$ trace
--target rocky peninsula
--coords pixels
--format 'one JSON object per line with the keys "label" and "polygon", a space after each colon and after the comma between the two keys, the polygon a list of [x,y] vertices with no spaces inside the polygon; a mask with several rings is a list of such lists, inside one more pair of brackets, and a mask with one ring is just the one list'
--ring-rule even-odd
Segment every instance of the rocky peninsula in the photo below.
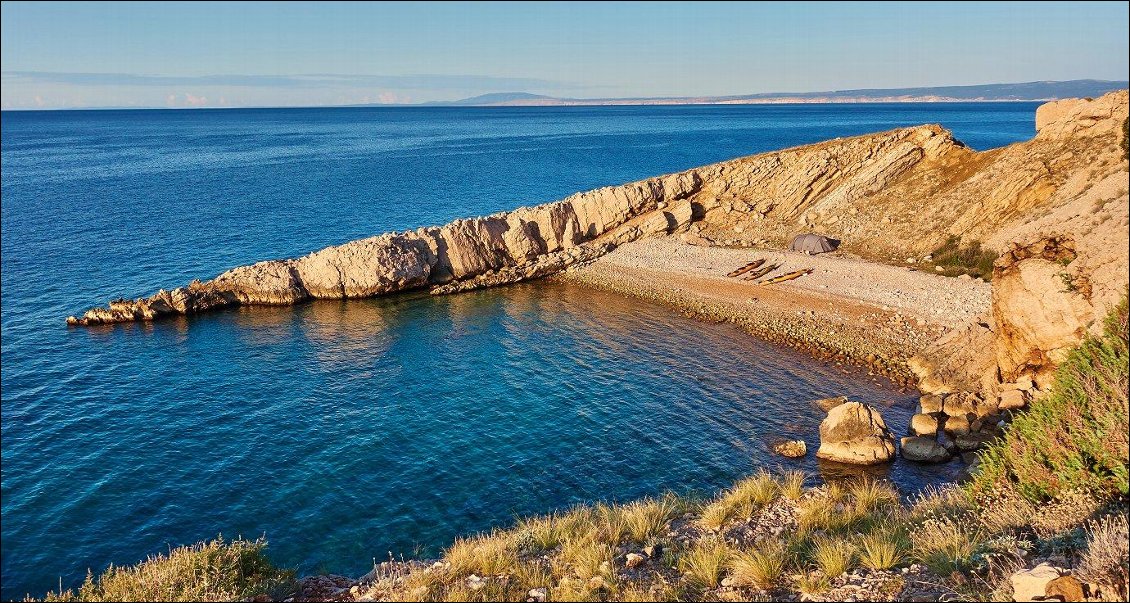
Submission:
{"label": "rocky peninsula", "polygon": [[[1127,290],[1127,180],[1121,141],[1127,110],[1126,90],[1093,99],[1057,101],[1039,107],[1033,140],[983,152],[972,151],[939,126],[928,125],[842,139],[735,159],[665,176],[579,193],[557,202],[410,231],[389,233],[323,249],[300,258],[266,261],[229,270],[215,278],[132,300],[120,299],[67,320],[68,324],[88,326],[192,314],[244,305],[288,305],[316,299],[360,298],[418,289],[444,294],[558,274],[594,285],[660,300],[707,318],[741,321],[759,335],[818,350],[823,355],[869,366],[928,393],[979,392],[990,398],[1035,394],[1048,383],[1051,367]],[[930,252],[953,239],[1003,256],[994,268],[993,288],[976,279],[949,279],[929,272]],[[722,276],[736,266],[772,254],[787,268],[815,268],[812,277],[764,288]],[[794,234],[814,230],[843,242],[835,257],[812,257],[780,251]]]}

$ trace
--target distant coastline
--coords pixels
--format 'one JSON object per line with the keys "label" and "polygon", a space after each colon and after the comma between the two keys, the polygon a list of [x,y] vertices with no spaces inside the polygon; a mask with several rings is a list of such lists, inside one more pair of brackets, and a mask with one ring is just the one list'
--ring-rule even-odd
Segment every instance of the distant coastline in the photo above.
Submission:
{"label": "distant coastline", "polygon": [[1070,98],[1096,98],[1109,92],[1130,87],[1130,81],[1080,80],[952,86],[801,92],[773,92],[742,95],[667,97],[566,98],[523,92],[490,93],[458,100],[415,103],[385,103],[279,106],[209,106],[189,107],[133,106],[34,108],[6,108],[2,111],[119,110],[193,109],[339,108],[354,107],[535,107],[728,105],[843,104],[894,103],[1045,102]]}

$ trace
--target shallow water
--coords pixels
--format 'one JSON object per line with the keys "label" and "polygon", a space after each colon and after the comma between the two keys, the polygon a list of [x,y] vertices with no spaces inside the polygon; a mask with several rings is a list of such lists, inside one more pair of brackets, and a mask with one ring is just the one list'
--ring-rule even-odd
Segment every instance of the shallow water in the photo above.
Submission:
{"label": "shallow water", "polygon": [[[341,109],[245,111],[2,113],[2,570],[4,599],[76,583],[86,572],[217,534],[268,535],[275,560],[308,571],[361,572],[388,552],[432,554],[456,536],[582,501],[625,500],[670,490],[717,489],[763,465],[800,466],[816,476],[822,468],[812,459],[787,461],[766,453],[771,437],[802,437],[814,446],[820,414],[807,401],[842,392],[871,401],[893,400],[883,414],[896,429],[906,424],[914,399],[872,379],[751,338],[734,326],[696,323],[662,307],[561,283],[534,283],[440,298],[414,294],[374,300],[243,310],[145,325],[68,330],[61,318],[119,294],[135,297],[255,260],[293,255],[356,237],[552,200],[577,190],[612,184],[774,148],[917,123],[941,122],[977,149],[1030,137],[1033,105],[935,105],[497,109]],[[958,466],[924,467],[899,461],[888,473],[906,492],[953,476]]]}

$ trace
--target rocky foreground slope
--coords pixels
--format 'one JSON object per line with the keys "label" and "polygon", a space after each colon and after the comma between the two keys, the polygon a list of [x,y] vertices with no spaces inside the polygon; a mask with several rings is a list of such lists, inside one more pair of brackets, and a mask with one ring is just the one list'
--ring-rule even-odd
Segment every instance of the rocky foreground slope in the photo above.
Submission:
{"label": "rocky foreground slope", "polygon": [[980,391],[992,399],[1009,390],[1035,395],[1048,383],[1053,365],[1127,290],[1127,175],[1124,151],[1119,147],[1127,114],[1127,90],[1094,99],[1052,102],[1037,109],[1035,139],[986,152],[971,151],[939,126],[923,126],[843,139],[742,158],[646,180],[579,193],[557,202],[405,232],[389,233],[324,249],[300,258],[266,261],[229,270],[218,277],[135,300],[120,299],[67,320],[70,324],[87,325],[146,320],[244,305],[288,305],[312,299],[360,298],[419,288],[448,293],[543,276],[598,258],[619,246],[646,237],[686,230],[685,239],[701,244],[746,242],[776,248],[800,231],[815,230],[843,241],[843,249],[872,260],[889,261],[922,255],[954,235],[1004,254],[995,269],[992,311],[958,332],[952,332],[910,362],[926,392]]}

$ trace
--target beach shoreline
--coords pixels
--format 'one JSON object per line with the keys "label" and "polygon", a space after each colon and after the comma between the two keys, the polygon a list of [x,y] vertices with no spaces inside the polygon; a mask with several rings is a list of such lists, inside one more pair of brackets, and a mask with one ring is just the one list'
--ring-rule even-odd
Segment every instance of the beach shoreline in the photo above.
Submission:
{"label": "beach shoreline", "polygon": [[[661,237],[625,245],[602,258],[550,277],[665,305],[689,317],[712,322],[731,322],[762,339],[807,351],[818,359],[853,365],[885,377],[904,388],[914,388],[917,381],[906,365],[906,359],[945,334],[964,327],[989,307],[989,284],[977,279],[949,278],[836,254],[814,256],[771,249],[707,247],[688,244],[676,237]],[[813,273],[789,282],[765,285],[724,274],[760,257],[780,267],[764,278],[812,267]]]}

